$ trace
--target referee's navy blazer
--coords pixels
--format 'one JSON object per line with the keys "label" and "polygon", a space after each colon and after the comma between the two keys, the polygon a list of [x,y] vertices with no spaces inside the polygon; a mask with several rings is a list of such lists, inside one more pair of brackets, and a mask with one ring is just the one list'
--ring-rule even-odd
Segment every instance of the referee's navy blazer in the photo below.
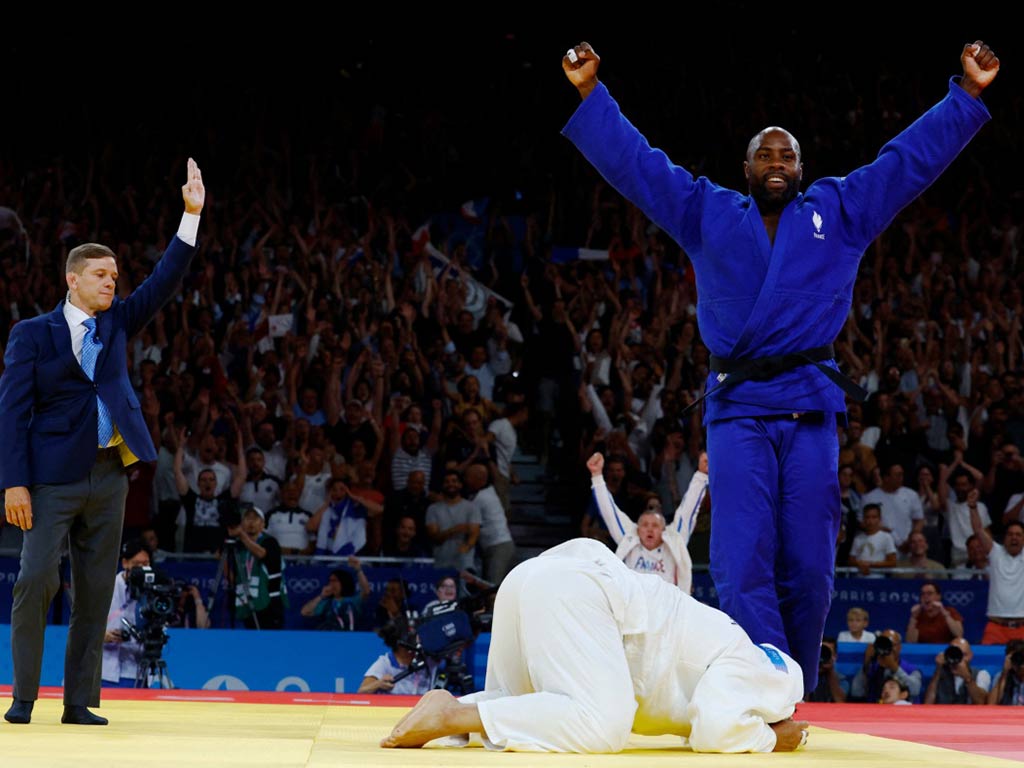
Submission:
{"label": "referee's navy blazer", "polygon": [[127,343],[177,291],[196,249],[175,236],[150,276],[125,300],[115,298],[110,309],[97,315],[97,331],[103,346],[96,362],[95,383],[87,377],[73,353],[69,327],[63,314],[64,300],[51,312],[19,322],[12,327],[4,358],[5,370],[0,380],[0,488],[74,482],[88,476],[97,456],[97,393],[105,402],[125,443],[121,457],[127,465],[137,459],[151,462],[158,457],[128,375]]}

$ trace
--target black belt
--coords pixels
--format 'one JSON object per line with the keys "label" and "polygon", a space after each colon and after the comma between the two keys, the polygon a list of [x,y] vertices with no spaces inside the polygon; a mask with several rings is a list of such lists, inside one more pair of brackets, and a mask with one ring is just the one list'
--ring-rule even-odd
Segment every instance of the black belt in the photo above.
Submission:
{"label": "black belt", "polygon": [[835,357],[833,344],[829,344],[798,352],[748,359],[731,359],[710,355],[710,370],[718,375],[719,384],[705,392],[692,403],[686,407],[681,415],[687,414],[705,398],[721,388],[734,385],[748,380],[763,381],[768,380],[783,372],[808,364],[814,365],[847,394],[857,401],[862,403],[867,397],[867,391],[839,372],[823,363]]}

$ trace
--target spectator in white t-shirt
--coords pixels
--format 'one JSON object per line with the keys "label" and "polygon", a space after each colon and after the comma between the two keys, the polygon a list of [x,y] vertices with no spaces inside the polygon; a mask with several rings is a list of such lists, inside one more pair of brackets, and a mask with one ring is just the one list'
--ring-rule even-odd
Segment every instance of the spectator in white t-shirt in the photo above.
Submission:
{"label": "spectator in white t-shirt", "polygon": [[480,515],[480,530],[478,544],[481,554],[485,580],[498,586],[515,564],[516,547],[510,532],[505,512],[493,486],[488,483],[488,468],[480,464],[472,464],[464,471],[464,485],[468,497]]}
{"label": "spectator in white t-shirt", "polygon": [[912,489],[904,486],[904,469],[900,464],[894,463],[885,468],[882,474],[880,486],[864,494],[862,513],[869,503],[873,503],[880,507],[882,517],[881,530],[891,533],[895,546],[904,549],[911,532],[924,530],[924,511],[919,495]]}
{"label": "spectator in white t-shirt", "polygon": [[487,438],[492,441],[495,449],[497,472],[494,478],[494,487],[507,516],[510,512],[510,487],[514,480],[514,473],[512,469],[512,459],[517,446],[517,430],[527,422],[529,414],[528,405],[521,403],[514,403],[507,407],[502,418],[496,419],[489,424]]}
{"label": "spectator in white t-shirt", "polygon": [[265,468],[265,458],[263,450],[256,446],[248,448],[245,455],[247,473],[238,500],[264,510],[270,510],[279,505],[281,479],[268,473]]}
{"label": "spectator in white t-shirt", "polygon": [[1002,517],[1002,522],[1004,526],[1012,521],[1017,521],[1024,522],[1024,492],[1018,493],[1011,496],[1008,501]]}
{"label": "spectator in white t-shirt", "polygon": [[[948,482],[942,482],[949,474],[944,466],[940,473],[939,494],[940,500],[946,511],[946,535],[951,545],[951,566],[955,568],[965,565],[968,560],[966,540],[972,533],[970,503],[976,504],[982,525],[985,529],[990,531],[991,521],[986,505],[979,501],[979,492],[976,487],[976,476],[966,469],[956,471]],[[952,497],[948,492],[951,487],[953,491]]]}
{"label": "spectator in white t-shirt", "polygon": [[216,479],[215,495],[220,495],[231,487],[233,476],[233,471],[231,467],[217,459],[218,447],[217,440],[213,435],[208,433],[199,442],[198,449],[195,454],[191,453],[186,446],[181,468],[191,490],[198,494],[199,490],[198,478],[201,473],[206,470],[212,471]]}
{"label": "spectator in white t-shirt", "polygon": [[837,638],[837,643],[852,642],[868,644],[874,643],[877,635],[867,630],[869,623],[869,614],[867,610],[856,606],[849,609],[846,617],[848,630],[840,632]]}
{"label": "spectator in white t-shirt", "polygon": [[[874,567],[894,567],[897,563],[897,551],[892,534],[881,529],[882,513],[878,503],[865,503],[863,510],[863,532],[856,534],[850,553],[849,565],[858,568],[861,575],[870,576]],[[873,575],[880,577],[879,573]]]}
{"label": "spectator in white t-shirt", "polygon": [[312,446],[301,454],[296,474],[292,479],[301,487],[298,507],[309,510],[318,510],[327,499],[328,493],[328,484],[332,476],[330,467],[325,461],[323,448]]}
{"label": "spectator in white t-shirt", "polygon": [[1006,526],[1003,545],[996,544],[982,525],[977,506],[969,502],[973,530],[980,540],[982,548],[988,556],[989,591],[987,609],[988,620],[981,641],[985,645],[1004,645],[1012,640],[1024,638],[1024,523],[1013,521]]}
{"label": "spectator in white t-shirt", "polygon": [[314,512],[298,506],[299,490],[297,483],[288,481],[281,489],[280,503],[267,513],[266,526],[267,533],[277,540],[283,554],[310,554],[314,551],[315,539],[306,528]]}

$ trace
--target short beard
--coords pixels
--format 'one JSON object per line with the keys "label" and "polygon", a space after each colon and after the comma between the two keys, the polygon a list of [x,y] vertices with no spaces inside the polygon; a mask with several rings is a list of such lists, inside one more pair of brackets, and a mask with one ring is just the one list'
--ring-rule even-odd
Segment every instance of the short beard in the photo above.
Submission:
{"label": "short beard", "polygon": [[762,215],[770,215],[779,213],[797,196],[799,188],[799,179],[789,179],[785,189],[780,194],[772,194],[763,186],[751,187],[750,192],[756,203],[759,211]]}

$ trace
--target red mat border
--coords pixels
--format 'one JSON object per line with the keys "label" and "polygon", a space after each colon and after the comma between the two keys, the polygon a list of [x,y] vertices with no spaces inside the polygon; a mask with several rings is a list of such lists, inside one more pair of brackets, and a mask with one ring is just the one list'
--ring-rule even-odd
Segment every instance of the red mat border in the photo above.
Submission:
{"label": "red mat border", "polygon": [[979,705],[929,705],[889,706],[877,704],[822,704],[802,703],[797,706],[796,718],[809,721],[814,726],[847,732],[866,734],[1012,760],[1024,761],[1024,707]]}

